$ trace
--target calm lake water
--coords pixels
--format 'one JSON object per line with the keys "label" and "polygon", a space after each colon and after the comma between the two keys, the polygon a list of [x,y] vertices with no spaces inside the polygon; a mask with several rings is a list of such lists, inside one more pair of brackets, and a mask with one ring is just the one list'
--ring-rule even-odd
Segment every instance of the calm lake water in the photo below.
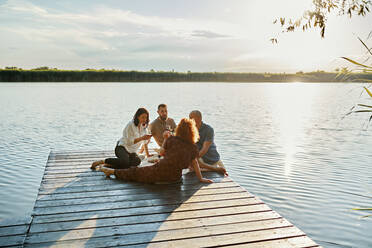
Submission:
{"label": "calm lake water", "polygon": [[150,119],[156,118],[156,108],[159,103],[167,103],[170,117],[178,121],[196,108],[202,111],[204,121],[214,127],[216,144],[231,177],[305,232],[323,247],[372,247],[372,217],[361,219],[366,213],[350,210],[355,207],[372,207],[372,128],[364,129],[370,115],[352,115],[341,119],[355,103],[369,103],[359,84],[315,84],[285,83],[281,84],[196,83],[91,83],[51,84],[47,83],[15,84],[1,83],[0,88],[0,219],[11,218],[21,218],[31,213],[50,150],[108,150],[113,148],[123,129],[138,107],[146,107],[150,112]]}

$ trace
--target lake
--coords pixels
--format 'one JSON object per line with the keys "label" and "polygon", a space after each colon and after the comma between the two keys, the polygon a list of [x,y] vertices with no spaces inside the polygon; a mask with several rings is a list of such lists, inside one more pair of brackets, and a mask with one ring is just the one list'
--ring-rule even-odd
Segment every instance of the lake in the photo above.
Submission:
{"label": "lake", "polygon": [[217,148],[231,177],[250,192],[257,195],[272,208],[306,233],[323,247],[372,247],[372,217],[360,218],[372,212],[352,211],[356,207],[372,207],[372,123],[367,130],[369,114],[354,114],[341,118],[357,103],[370,103],[360,84],[299,83],[14,83],[0,83],[0,186],[0,219],[11,218],[21,218],[31,214],[48,155],[50,151],[79,150],[109,150],[113,148],[125,125],[132,117],[138,106],[149,109],[151,121],[157,117],[156,109],[159,103],[167,103],[169,115],[177,122],[188,115],[191,110],[198,109],[202,112],[204,122],[214,127]]}

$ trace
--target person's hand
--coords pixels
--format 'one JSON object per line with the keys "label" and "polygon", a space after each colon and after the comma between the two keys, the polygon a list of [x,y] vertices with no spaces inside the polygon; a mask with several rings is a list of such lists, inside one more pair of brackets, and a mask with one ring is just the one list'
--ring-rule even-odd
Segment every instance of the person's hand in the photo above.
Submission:
{"label": "person's hand", "polygon": [[204,178],[203,178],[199,180],[201,181],[199,182],[206,183],[213,183],[213,180]]}
{"label": "person's hand", "polygon": [[148,154],[145,156],[150,157],[154,156],[154,154]]}
{"label": "person's hand", "polygon": [[167,130],[163,132],[163,138],[166,139],[170,137],[171,136],[171,132]]}
{"label": "person's hand", "polygon": [[225,168],[223,167],[218,167],[218,172],[226,176],[228,176],[228,174]]}
{"label": "person's hand", "polygon": [[165,149],[162,147],[161,147],[158,154],[160,155],[158,156],[164,156],[165,154]]}
{"label": "person's hand", "polygon": [[144,135],[143,137],[142,135],[142,140],[148,140],[153,136],[151,135]]}

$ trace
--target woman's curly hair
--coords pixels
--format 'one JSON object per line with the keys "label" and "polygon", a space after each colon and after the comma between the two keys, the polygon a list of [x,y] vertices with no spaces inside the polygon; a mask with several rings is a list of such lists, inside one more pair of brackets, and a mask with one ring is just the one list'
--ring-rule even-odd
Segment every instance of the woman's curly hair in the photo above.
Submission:
{"label": "woman's curly hair", "polygon": [[197,128],[193,119],[186,118],[182,118],[177,127],[175,132],[175,136],[177,136],[183,139],[184,140],[189,142],[193,144],[197,142],[199,139],[199,133]]}

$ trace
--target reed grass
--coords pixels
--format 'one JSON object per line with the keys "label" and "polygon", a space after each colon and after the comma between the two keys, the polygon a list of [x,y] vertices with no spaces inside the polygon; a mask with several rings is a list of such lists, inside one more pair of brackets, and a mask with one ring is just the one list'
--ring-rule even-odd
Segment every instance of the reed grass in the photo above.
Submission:
{"label": "reed grass", "polygon": [[[359,103],[355,105],[347,115],[354,113],[368,113],[372,113],[372,94],[371,90],[368,88],[371,88],[372,84],[371,85],[372,80],[364,80],[364,82],[367,83],[367,86],[363,86],[364,93],[365,91],[369,97],[370,98],[368,98],[371,103],[371,105],[369,104],[363,104]],[[341,57],[345,60],[356,66],[356,70],[361,70],[369,74],[372,74],[372,66],[365,64],[365,62],[358,62],[352,59],[345,57]],[[372,58],[372,48],[369,48],[366,44],[362,39],[358,37],[359,40],[366,49],[368,58],[365,60],[367,61]],[[354,208],[351,210],[372,212],[372,208]],[[368,215],[363,215],[362,218],[372,217],[372,214],[366,214]],[[368,124],[371,122],[372,118],[372,114],[371,114],[368,120]]]}

